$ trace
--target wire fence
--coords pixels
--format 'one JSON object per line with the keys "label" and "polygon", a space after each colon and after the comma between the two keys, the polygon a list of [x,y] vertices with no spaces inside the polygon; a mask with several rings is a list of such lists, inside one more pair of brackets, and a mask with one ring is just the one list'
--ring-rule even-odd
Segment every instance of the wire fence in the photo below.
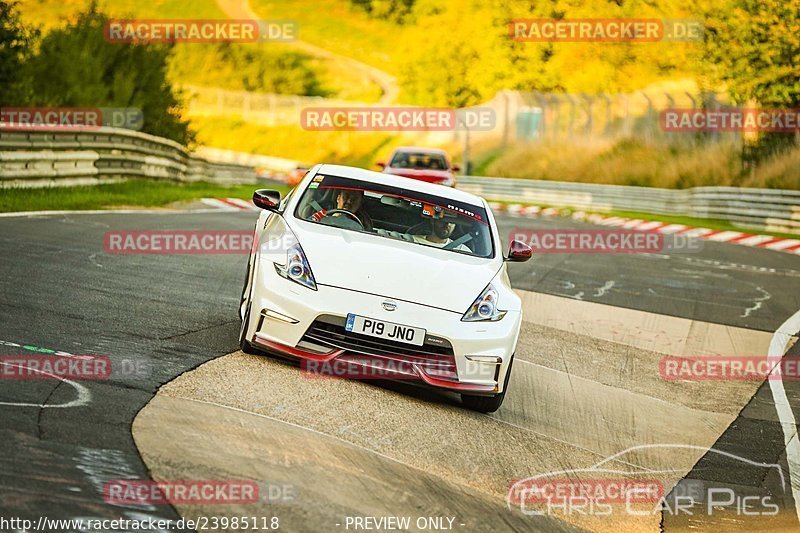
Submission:
{"label": "wire fence", "polygon": [[[706,91],[695,93],[684,91],[641,91],[623,94],[583,94],[501,91],[491,100],[475,107],[492,108],[496,114],[496,124],[492,129],[471,132],[474,140],[492,138],[504,144],[517,141],[552,141],[563,140],[575,143],[636,138],[647,143],[685,143],[738,141],[742,134],[718,132],[700,135],[664,131],[661,125],[660,112],[670,109],[700,109],[715,110],[732,105],[722,94]],[[314,97],[259,93],[187,85],[182,87],[188,96],[189,114],[203,116],[236,116],[245,121],[270,127],[278,125],[299,125],[303,109],[314,107],[369,107],[377,104]],[[434,141],[459,140],[462,134],[457,131],[444,136],[438,131],[416,136],[430,135]]]}
{"label": "wire fence", "polygon": [[526,92],[503,92],[500,96],[505,99],[514,123],[507,126],[512,129],[514,140],[568,140],[572,142],[627,138],[637,138],[647,143],[710,142],[731,141],[739,138],[738,134],[718,132],[702,135],[664,131],[660,113],[670,109],[684,109],[717,111],[732,104],[723,96],[714,92],[702,91],[696,94],[688,91],[638,91],[625,94],[581,94]]}

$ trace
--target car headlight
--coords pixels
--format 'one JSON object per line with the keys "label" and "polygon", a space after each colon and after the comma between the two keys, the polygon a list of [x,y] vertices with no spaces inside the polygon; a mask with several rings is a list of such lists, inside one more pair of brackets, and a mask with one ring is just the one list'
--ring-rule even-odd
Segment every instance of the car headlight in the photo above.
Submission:
{"label": "car headlight", "polygon": [[506,311],[501,311],[497,309],[498,299],[498,293],[490,283],[473,303],[463,316],[461,320],[470,322],[475,321],[497,321],[505,317]]}
{"label": "car headlight", "polygon": [[313,290],[317,290],[316,282],[307,259],[300,245],[294,244],[288,248],[286,264],[282,265],[274,263],[275,268],[277,273],[283,277],[305,286]]}

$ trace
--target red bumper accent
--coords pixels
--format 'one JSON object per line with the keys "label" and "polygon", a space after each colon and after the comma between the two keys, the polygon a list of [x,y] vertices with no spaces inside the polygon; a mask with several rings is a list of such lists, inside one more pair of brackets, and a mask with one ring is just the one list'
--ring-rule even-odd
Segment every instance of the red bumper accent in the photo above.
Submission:
{"label": "red bumper accent", "polygon": [[322,362],[331,361],[346,352],[343,350],[333,350],[326,354],[319,354],[272,342],[254,335],[252,342],[265,348],[295,357],[307,359]]}
{"label": "red bumper accent", "polygon": [[496,392],[496,386],[456,382],[434,377],[429,375],[415,365],[415,368],[420,378],[428,385],[433,387],[449,389],[459,391],[484,392]]}
{"label": "red bumper accent", "polygon": [[[496,386],[466,383],[438,377],[426,373],[420,364],[412,363],[414,375],[405,372],[388,369],[379,365],[369,365],[367,358],[371,357],[360,353],[352,353],[359,358],[355,360],[344,357],[348,364],[358,365],[364,367],[380,370],[384,379],[407,380],[411,379],[421,381],[431,387],[450,390],[458,392],[474,392],[487,393],[496,392]],[[255,335],[252,342],[267,349],[297,358],[321,362],[330,362],[344,355],[348,355],[351,353],[341,349],[335,349],[325,354],[320,354],[266,340]],[[386,359],[379,356],[372,356],[376,363]]]}

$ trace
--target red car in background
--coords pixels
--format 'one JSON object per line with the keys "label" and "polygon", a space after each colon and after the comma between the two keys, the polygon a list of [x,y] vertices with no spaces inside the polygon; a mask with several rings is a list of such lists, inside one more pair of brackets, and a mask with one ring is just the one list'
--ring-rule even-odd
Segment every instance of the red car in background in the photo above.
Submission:
{"label": "red car in background", "polygon": [[380,162],[376,163],[385,173],[402,176],[432,183],[453,187],[455,186],[455,173],[461,169],[456,165],[452,165],[445,151],[437,149],[410,147],[399,147],[393,153],[388,163]]}

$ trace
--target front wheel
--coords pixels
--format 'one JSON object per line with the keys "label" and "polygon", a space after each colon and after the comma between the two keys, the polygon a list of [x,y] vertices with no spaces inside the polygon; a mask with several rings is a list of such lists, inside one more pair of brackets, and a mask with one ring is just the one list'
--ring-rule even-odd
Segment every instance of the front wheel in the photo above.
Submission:
{"label": "front wheel", "polygon": [[492,396],[481,396],[461,394],[462,404],[468,409],[483,413],[491,413],[497,411],[503,403],[508,388],[513,362],[513,355],[512,357],[506,375],[504,383],[503,391],[499,394]]}
{"label": "front wheel", "polygon": [[239,342],[240,350],[246,354],[255,355],[261,354],[261,352],[252,346],[250,342],[247,339],[247,326],[249,322],[250,316],[250,302],[248,302],[247,307],[241,328]]}
{"label": "front wheel", "polygon": [[[251,267],[250,261],[248,261],[243,290],[240,302],[240,316],[242,319],[242,324],[240,329],[239,344],[241,351],[246,354],[257,355],[262,353],[251,345],[247,338],[247,332],[250,319],[250,314],[251,306],[249,284],[250,281]],[[242,313],[242,308],[245,311]]]}

